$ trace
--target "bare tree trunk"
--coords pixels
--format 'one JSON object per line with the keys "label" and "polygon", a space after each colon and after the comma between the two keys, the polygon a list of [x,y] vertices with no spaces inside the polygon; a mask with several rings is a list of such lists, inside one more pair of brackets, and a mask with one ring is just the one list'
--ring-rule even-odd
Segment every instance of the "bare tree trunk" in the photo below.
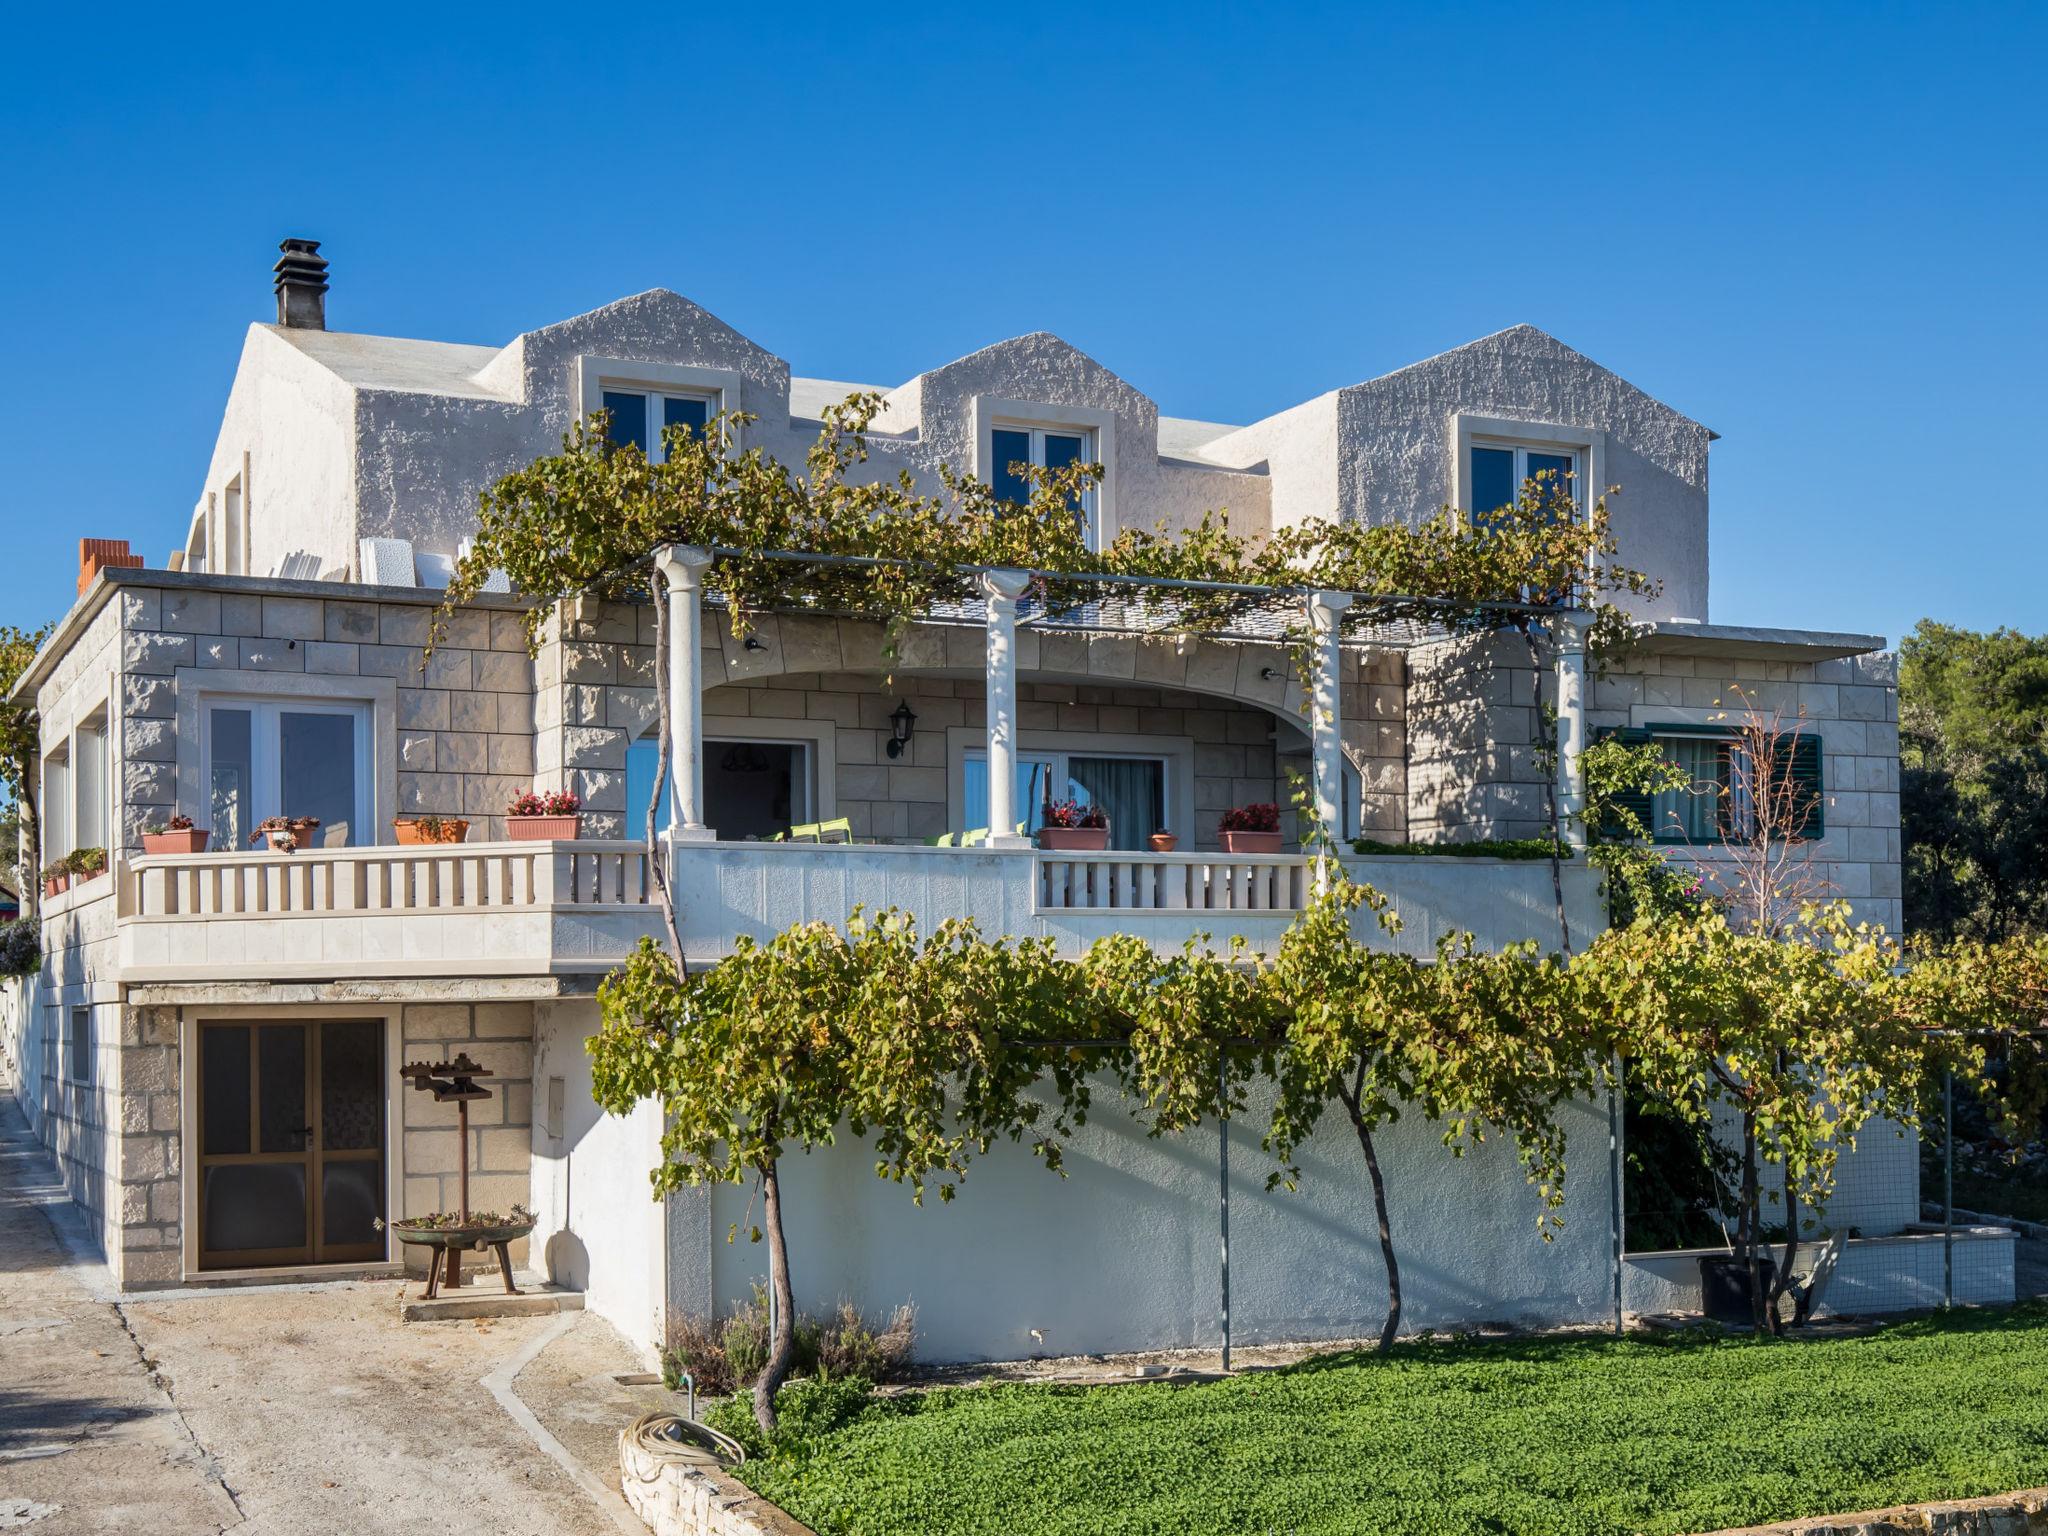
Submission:
{"label": "bare tree trunk", "polygon": [[657,568],[651,583],[655,617],[653,667],[656,683],[658,747],[654,786],[644,822],[651,878],[664,923],[671,954],[679,975],[686,969],[669,870],[657,836],[658,810],[668,789],[671,742],[671,703],[668,679],[667,651],[670,642],[665,580]]}
{"label": "bare tree trunk", "polygon": [[1742,1209],[1738,1235],[1744,1245],[1751,1286],[1753,1321],[1756,1331],[1763,1332],[1767,1329],[1766,1311],[1768,1298],[1761,1277],[1760,1193],[1754,1111],[1746,1107],[1743,1113],[1743,1160]]}
{"label": "bare tree trunk", "polygon": [[770,1289],[776,1311],[767,1360],[755,1383],[753,1394],[756,1421],[765,1435],[773,1437],[778,1426],[773,1398],[790,1371],[794,1354],[793,1329],[793,1297],[779,1188],[778,1164],[772,1161],[762,1167],[763,1217],[770,1257]]}
{"label": "bare tree trunk", "polygon": [[1348,1094],[1339,1091],[1356,1133],[1369,1175],[1388,1290],[1388,1312],[1377,1347],[1380,1354],[1389,1351],[1398,1333],[1402,1309],[1402,1295],[1399,1268],[1392,1240],[1385,1186],[1373,1139],[1362,1114],[1361,1097],[1364,1068],[1361,1064],[1354,1086]]}
{"label": "bare tree trunk", "polygon": [[[1551,770],[1545,777],[1545,806],[1550,838],[1549,860],[1556,917],[1560,931],[1561,953],[1568,958],[1574,954],[1562,883],[1562,831],[1556,789],[1558,755],[1560,750],[1554,723],[1550,728],[1548,745],[1552,761]],[[1544,718],[1541,706],[1542,661],[1541,652],[1532,627],[1525,620],[1519,625],[1532,661],[1539,747],[1544,745]]]}

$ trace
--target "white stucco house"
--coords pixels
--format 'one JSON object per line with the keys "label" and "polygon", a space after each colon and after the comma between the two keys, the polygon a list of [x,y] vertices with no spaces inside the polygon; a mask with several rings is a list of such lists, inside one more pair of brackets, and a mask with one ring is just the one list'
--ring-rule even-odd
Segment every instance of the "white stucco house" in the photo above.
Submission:
{"label": "white stucco house", "polygon": [[[327,330],[325,263],[310,242],[288,242],[277,270],[278,323],[251,325],[183,547],[143,566],[96,549],[76,599],[18,690],[41,709],[45,857],[104,845],[110,872],[42,901],[45,970],[10,990],[0,1048],[35,1132],[56,1151],[125,1288],[384,1270],[403,1259],[376,1218],[447,1208],[465,1149],[479,1207],[527,1201],[541,1216],[526,1260],[651,1345],[672,1313],[723,1310],[765,1268],[761,1251],[725,1240],[746,1192],[651,1201],[656,1119],[596,1112],[585,1053],[598,978],[656,924],[647,860],[672,859],[691,961],[714,964],[737,937],[883,903],[1078,947],[1112,930],[1177,947],[1193,931],[1271,942],[1303,895],[1302,857],[1223,854],[1215,823],[1227,806],[1286,798],[1288,769],[1311,770],[1333,821],[1388,843],[1531,835],[1543,827],[1537,672],[1515,648],[1440,634],[1323,649],[1317,722],[1273,644],[1038,623],[995,591],[986,622],[919,625],[887,684],[872,625],[790,612],[737,641],[678,564],[679,676],[701,678],[676,726],[701,768],[654,853],[635,834],[653,782],[651,611],[590,604],[564,616],[529,658],[516,592],[482,596],[422,670],[420,643],[484,488],[601,407],[636,441],[730,408],[753,414],[747,441],[799,462],[825,408],[858,386],[808,377],[682,295],[656,289],[491,346]],[[1013,461],[1100,460],[1107,472],[1086,513],[1098,537],[1225,507],[1252,534],[1314,515],[1381,521],[1497,505],[1539,467],[1609,486],[1622,560],[1663,579],[1642,643],[1607,676],[1563,679],[1567,740],[1607,727],[1710,738],[1731,682],[1804,717],[1820,744],[1821,858],[1866,915],[1899,924],[1898,744],[1892,667],[1879,637],[1717,626],[1709,615],[1709,430],[1535,328],[1519,326],[1244,425],[1187,420],[1054,335],[1028,334],[889,383],[871,468],[935,485],[942,463],[1005,479]],[[976,1168],[963,1201],[919,1210],[850,1152],[802,1160],[785,1178],[802,1301],[917,1302],[924,1354],[949,1359],[1205,1343],[1219,1327],[1217,1139],[1157,1143],[1103,1112],[1069,1151],[1067,1180],[1001,1155]],[[1589,1103],[1561,1240],[1542,1243],[1510,1149],[1444,1159],[1431,1127],[1402,1123],[1388,1152],[1413,1326],[1595,1320],[1613,1309],[1606,1107]],[[1376,1326],[1384,1295],[1368,1202],[1347,1131],[1309,1148],[1302,1193],[1267,1194],[1255,1150],[1238,1149],[1232,1181],[1232,1320],[1238,1339],[1353,1335]],[[1405,945],[1468,928],[1490,944],[1555,936],[1547,864],[1413,856],[1359,858],[1406,918]],[[1110,806],[1116,839],[1102,855],[1055,855],[1013,836],[963,848],[938,839],[1030,817],[1045,786]],[[498,1073],[461,1149],[451,1108],[401,1090],[400,1064],[461,1050]],[[577,791],[588,812],[574,842],[505,842],[504,807],[531,785]],[[277,813],[320,818],[319,846],[286,856],[250,846],[255,823]],[[145,855],[143,831],[180,812],[214,835],[205,853]],[[395,816],[467,817],[469,843],[394,847]],[[1591,870],[1566,867],[1572,923],[1588,933],[1606,920]],[[853,843],[768,842],[791,825],[845,819]],[[1140,852],[1156,828],[1179,835],[1174,853]]]}

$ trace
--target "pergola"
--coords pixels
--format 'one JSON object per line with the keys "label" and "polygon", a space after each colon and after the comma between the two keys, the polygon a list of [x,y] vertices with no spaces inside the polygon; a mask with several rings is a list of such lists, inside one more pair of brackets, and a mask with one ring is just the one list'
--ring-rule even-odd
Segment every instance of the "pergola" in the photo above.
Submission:
{"label": "pergola", "polygon": [[[1309,722],[1314,806],[1323,826],[1341,826],[1342,730],[1340,658],[1343,647],[1404,648],[1453,634],[1541,623],[1553,638],[1556,653],[1558,737],[1555,774],[1559,822],[1573,843],[1583,844],[1586,637],[1593,615],[1582,609],[1531,603],[1473,603],[1301,587],[1270,587],[1147,576],[1092,576],[1021,568],[973,567],[961,571],[982,594],[978,603],[943,604],[929,616],[934,623],[977,624],[984,629],[990,847],[1028,847],[1031,839],[1006,830],[1017,825],[1014,769],[1018,738],[1016,637],[1020,627],[1143,636],[1198,634],[1206,638],[1272,644],[1304,639],[1309,649]],[[710,568],[723,549],[668,544],[655,552],[655,565],[667,581],[673,806],[672,835],[680,842],[712,841],[716,834],[704,823],[701,623]],[[1099,583],[1105,595],[1077,603],[1052,603],[1029,594],[1047,584],[1069,587]],[[751,557],[815,564],[882,566],[882,560],[776,551]]]}

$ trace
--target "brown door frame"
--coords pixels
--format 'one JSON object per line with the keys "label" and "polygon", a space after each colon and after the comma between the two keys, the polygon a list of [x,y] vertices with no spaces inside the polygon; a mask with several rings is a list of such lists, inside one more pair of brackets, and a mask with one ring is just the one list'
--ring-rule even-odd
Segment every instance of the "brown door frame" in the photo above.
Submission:
{"label": "brown door frame", "polygon": [[[194,1036],[196,1104],[193,1156],[197,1225],[194,1248],[201,1271],[375,1262],[385,1258],[385,1244],[329,1245],[322,1236],[324,1168],[328,1162],[380,1161],[388,1157],[390,1099],[386,1068],[386,1024],[382,1018],[281,1018],[254,1016],[196,1021]],[[305,1172],[307,1241],[298,1247],[212,1251],[207,1248],[207,1169],[235,1165],[299,1165]],[[324,1025],[335,1022],[374,1025],[378,1047],[378,1125],[373,1147],[330,1151],[324,1147],[321,1088]],[[309,1133],[295,1152],[261,1152],[261,1041],[264,1027],[299,1027],[303,1036],[304,1101]],[[205,1154],[207,1113],[204,1065],[205,1035],[207,1030],[243,1029],[249,1032],[248,1153]],[[379,1182],[380,1199],[388,1186],[388,1166]]]}

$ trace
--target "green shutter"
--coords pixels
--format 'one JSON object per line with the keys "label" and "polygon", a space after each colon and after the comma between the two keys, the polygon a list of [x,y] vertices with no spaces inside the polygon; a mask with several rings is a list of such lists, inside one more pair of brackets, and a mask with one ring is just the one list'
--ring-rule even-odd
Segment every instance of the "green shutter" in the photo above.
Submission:
{"label": "green shutter", "polygon": [[[1654,832],[1652,796],[1646,792],[1628,791],[1613,796],[1596,834],[1603,841],[1620,841],[1629,835],[1627,821],[1622,817],[1622,812],[1631,813],[1642,828]],[[1605,727],[1592,732],[1594,742],[1616,737],[1624,746],[1634,747],[1649,744],[1654,738],[1649,730]]]}
{"label": "green shutter", "polygon": [[1794,807],[1799,829],[1798,836],[1816,841],[1825,835],[1825,806],[1822,741],[1817,735],[1801,732],[1792,741],[1788,773],[1795,792]]}

